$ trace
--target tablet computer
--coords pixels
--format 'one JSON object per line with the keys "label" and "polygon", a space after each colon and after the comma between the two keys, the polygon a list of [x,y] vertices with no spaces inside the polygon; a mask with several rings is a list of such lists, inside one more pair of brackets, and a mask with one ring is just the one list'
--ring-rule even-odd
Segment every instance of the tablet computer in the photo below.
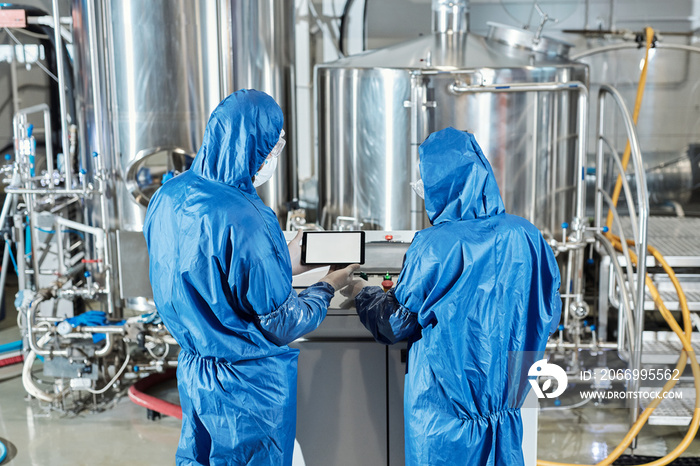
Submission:
{"label": "tablet computer", "polygon": [[365,231],[305,231],[303,235],[301,248],[302,252],[301,262],[305,265],[336,265],[363,264],[365,259]]}

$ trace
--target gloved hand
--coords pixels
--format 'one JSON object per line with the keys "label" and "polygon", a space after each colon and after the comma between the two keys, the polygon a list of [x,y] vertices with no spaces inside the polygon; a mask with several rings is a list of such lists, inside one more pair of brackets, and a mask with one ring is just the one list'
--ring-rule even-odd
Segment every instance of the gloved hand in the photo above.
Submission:
{"label": "gloved hand", "polygon": [[301,263],[301,248],[300,244],[302,237],[303,231],[299,229],[296,235],[288,244],[289,251],[292,269],[292,276],[298,275],[319,266],[303,265]]}
{"label": "gloved hand", "polygon": [[337,291],[338,291],[344,288],[352,282],[353,273],[360,268],[360,264],[353,264],[343,268],[338,268],[338,266],[332,266],[330,269],[328,274],[319,281],[329,283]]}
{"label": "gloved hand", "polygon": [[349,299],[355,300],[355,298],[361,291],[365,286],[368,286],[368,281],[361,279],[353,279],[341,292],[342,295]]}

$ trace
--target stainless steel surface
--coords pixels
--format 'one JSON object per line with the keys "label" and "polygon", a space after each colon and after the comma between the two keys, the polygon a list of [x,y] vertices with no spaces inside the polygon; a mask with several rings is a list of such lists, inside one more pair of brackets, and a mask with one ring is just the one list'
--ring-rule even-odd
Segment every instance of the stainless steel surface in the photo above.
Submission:
{"label": "stainless steel surface", "polygon": [[[291,93],[292,83],[294,7],[292,3],[281,0],[249,1],[134,0],[89,2],[74,0],[77,90],[81,103],[81,154],[82,166],[90,173],[94,170],[91,154],[96,152],[105,158],[105,168],[133,184],[137,173],[128,169],[142,158],[148,157],[159,147],[193,156],[197,153],[210,113],[226,95],[240,88],[255,88],[270,93],[278,102],[288,118],[295,113]],[[145,207],[136,200],[124,183],[114,183],[112,222],[122,229],[136,231],[142,230]],[[273,180],[260,194],[275,209],[284,204],[296,193],[294,183],[288,182],[289,173],[294,171],[295,150],[288,149],[278,180]],[[294,126],[290,117],[285,123],[287,133],[293,136]],[[168,41],[161,35],[164,30],[170,31]],[[161,178],[154,176],[151,182],[157,186]]]}
{"label": "stainless steel surface", "polygon": [[[694,388],[691,387],[687,388],[675,388],[670,391],[676,397],[663,400],[650,416],[648,422],[649,425],[665,426],[678,426],[687,427],[690,423],[694,413],[696,396]],[[651,401],[651,399],[643,398],[640,404],[643,410]],[[644,387],[640,391],[651,392],[659,392],[660,388],[650,388]]]}
{"label": "stainless steel surface", "polygon": [[488,24],[489,28],[487,34],[488,39],[514,47],[521,48],[529,51],[540,52],[565,58],[569,56],[569,51],[573,45],[567,42],[546,36],[537,37],[535,33],[531,31],[497,23],[489,22]]}
{"label": "stainless steel surface", "polygon": [[[700,267],[700,222],[700,218],[684,217],[686,218],[653,216],[649,218],[648,227],[649,244],[659,250],[671,267]],[[629,220],[622,218],[625,224],[625,230],[628,234],[630,230]]]}
{"label": "stainless steel surface", "polygon": [[463,33],[468,32],[468,14],[469,0],[432,0],[432,33],[439,33],[456,32]]}
{"label": "stainless steel surface", "polygon": [[471,93],[456,96],[449,86],[455,83],[477,86],[487,86],[551,82],[587,82],[587,67],[566,60],[507,46],[475,34],[435,34],[399,45],[317,66],[317,84],[319,116],[319,217],[324,228],[332,228],[338,216],[352,217],[366,229],[420,229],[428,224],[420,201],[416,199],[408,183],[417,178],[417,147],[430,133],[448,126],[473,132],[493,167],[508,211],[526,218],[551,235],[558,236],[562,222],[570,222],[575,214],[577,178],[577,114],[581,110],[575,88],[569,92]]}
{"label": "stainless steel surface", "polygon": [[386,465],[388,460],[387,429],[387,380],[386,357],[387,347],[373,342],[308,342],[294,343],[290,346],[301,349],[298,364],[297,412],[297,424],[296,435],[307,466],[343,466],[348,464],[377,465]]}
{"label": "stainless steel surface", "polygon": [[149,258],[145,238],[141,232],[118,231],[116,238],[118,253],[119,281],[120,298],[125,299],[138,297],[143,298],[152,298],[153,294],[149,278]]}
{"label": "stainless steel surface", "polygon": [[228,20],[231,24],[222,23],[221,27],[228,31],[230,47],[224,49],[221,58],[224,67],[230,66],[231,75],[225,83],[229,89],[224,95],[241,88],[256,88],[273,96],[282,109],[285,119],[284,124],[287,142],[283,153],[279,160],[277,171],[270,181],[257,189],[258,193],[265,203],[273,208],[281,222],[286,221],[287,203],[297,197],[297,173],[296,162],[297,158],[295,114],[296,106],[294,96],[295,28],[295,2],[287,0],[229,0],[222,2],[228,12]]}
{"label": "stainless steel surface", "polygon": [[[645,331],[643,334],[643,347],[642,362],[645,364],[662,364],[673,365],[677,364],[681,351],[683,350],[682,345],[676,334],[670,331]],[[695,333],[692,337],[691,345],[696,353],[700,350],[700,337]],[[687,364],[691,364],[689,360]]]}

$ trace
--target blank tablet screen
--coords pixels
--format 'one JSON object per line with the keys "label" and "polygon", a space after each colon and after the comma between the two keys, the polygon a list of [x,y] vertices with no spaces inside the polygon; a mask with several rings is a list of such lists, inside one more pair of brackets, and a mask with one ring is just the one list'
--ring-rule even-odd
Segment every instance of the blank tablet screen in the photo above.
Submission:
{"label": "blank tablet screen", "polygon": [[321,232],[314,231],[312,232],[304,232],[302,247],[302,262],[305,264],[343,264],[364,263],[364,231],[347,231],[339,232],[335,231]]}

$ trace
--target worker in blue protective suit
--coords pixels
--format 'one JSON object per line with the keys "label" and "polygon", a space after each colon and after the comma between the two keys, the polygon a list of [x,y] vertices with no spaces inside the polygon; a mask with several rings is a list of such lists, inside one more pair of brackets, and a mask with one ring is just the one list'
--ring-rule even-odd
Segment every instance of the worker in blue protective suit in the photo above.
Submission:
{"label": "worker in blue protective suit", "polygon": [[148,207],[144,228],[150,259],[150,276],[156,307],[167,328],[180,345],[177,374],[183,421],[177,456],[177,464],[291,465],[294,444],[296,417],[296,368],[298,351],[286,345],[316,328],[324,318],[334,291],[347,285],[357,265],[334,271],[298,295],[291,287],[292,272],[302,270],[297,258],[292,264],[289,250],[274,212],[264,205],[254,188],[271,177],[284,141],[282,111],[269,95],[255,90],[241,90],[227,97],[213,112],[207,125],[202,144],[190,170],[169,180],[155,193]]}
{"label": "worker in blue protective suit", "polygon": [[559,272],[552,250],[535,227],[524,219],[506,213],[492,169],[472,134],[448,128],[431,135],[420,147],[420,181],[413,187],[425,200],[426,211],[433,226],[418,232],[406,253],[403,267],[395,288],[387,292],[358,280],[353,287],[357,311],[362,322],[380,343],[391,344],[407,338],[409,345],[404,404],[406,465],[523,465],[521,408],[528,391],[527,372],[530,364],[540,359],[549,336],[558,325],[561,309]]}

